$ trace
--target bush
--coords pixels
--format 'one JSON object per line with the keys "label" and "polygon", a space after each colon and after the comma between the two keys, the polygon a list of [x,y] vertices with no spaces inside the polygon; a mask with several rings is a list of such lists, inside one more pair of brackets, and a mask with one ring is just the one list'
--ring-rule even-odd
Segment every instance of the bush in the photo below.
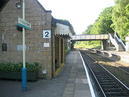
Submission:
{"label": "bush", "polygon": [[[0,72],[21,72],[22,67],[22,63],[17,64],[11,63],[0,63]],[[32,64],[26,63],[26,67],[28,72],[38,72],[40,67],[38,63],[34,63]]]}

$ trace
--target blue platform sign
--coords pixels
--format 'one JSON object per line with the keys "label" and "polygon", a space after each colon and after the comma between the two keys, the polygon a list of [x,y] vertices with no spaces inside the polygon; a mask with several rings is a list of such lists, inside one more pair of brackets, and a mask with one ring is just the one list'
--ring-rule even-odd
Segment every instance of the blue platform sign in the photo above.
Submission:
{"label": "blue platform sign", "polygon": [[24,28],[28,30],[33,30],[31,28],[31,24],[25,20],[21,18],[18,18],[18,21],[17,26]]}

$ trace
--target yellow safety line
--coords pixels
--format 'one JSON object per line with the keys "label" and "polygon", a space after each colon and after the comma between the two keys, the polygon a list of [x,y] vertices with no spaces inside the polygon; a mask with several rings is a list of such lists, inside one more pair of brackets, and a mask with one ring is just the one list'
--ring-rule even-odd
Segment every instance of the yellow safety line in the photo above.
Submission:
{"label": "yellow safety line", "polygon": [[64,66],[64,63],[62,63],[58,69],[54,72],[54,76],[57,76],[61,71]]}

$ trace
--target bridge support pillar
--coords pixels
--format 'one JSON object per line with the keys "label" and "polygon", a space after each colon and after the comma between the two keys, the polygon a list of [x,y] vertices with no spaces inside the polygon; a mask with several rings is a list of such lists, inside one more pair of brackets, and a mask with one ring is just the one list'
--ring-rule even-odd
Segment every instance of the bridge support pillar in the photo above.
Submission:
{"label": "bridge support pillar", "polygon": [[106,41],[108,40],[102,40],[101,50],[102,49],[103,50],[107,50],[109,46],[108,42]]}

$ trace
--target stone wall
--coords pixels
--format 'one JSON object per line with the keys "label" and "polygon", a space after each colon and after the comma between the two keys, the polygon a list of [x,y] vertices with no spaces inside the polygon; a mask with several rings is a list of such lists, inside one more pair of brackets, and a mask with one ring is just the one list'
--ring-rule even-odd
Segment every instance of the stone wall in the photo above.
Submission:
{"label": "stone wall", "polygon": [[[45,29],[51,30],[51,20],[52,18],[51,13],[50,11],[46,11],[38,2],[37,0],[26,0],[26,20],[32,24],[32,30],[30,31],[26,30],[26,62],[31,62],[29,63],[37,62],[41,64],[42,66],[42,70],[47,72],[47,78],[51,78],[52,71],[51,67],[52,65],[51,40],[52,39],[46,39],[42,38],[42,34],[43,30],[47,30]],[[16,26],[18,18],[19,17],[23,18],[22,17],[22,9],[18,9],[15,4],[21,0],[10,0],[2,10],[0,13],[0,45],[2,45],[2,43],[6,43],[7,45],[7,51],[2,51],[2,46],[0,46],[0,62],[11,62],[15,63],[22,62],[22,52],[21,48],[22,44],[22,32],[17,30],[17,26]],[[49,46],[51,47],[44,47],[44,43],[49,43]]]}

